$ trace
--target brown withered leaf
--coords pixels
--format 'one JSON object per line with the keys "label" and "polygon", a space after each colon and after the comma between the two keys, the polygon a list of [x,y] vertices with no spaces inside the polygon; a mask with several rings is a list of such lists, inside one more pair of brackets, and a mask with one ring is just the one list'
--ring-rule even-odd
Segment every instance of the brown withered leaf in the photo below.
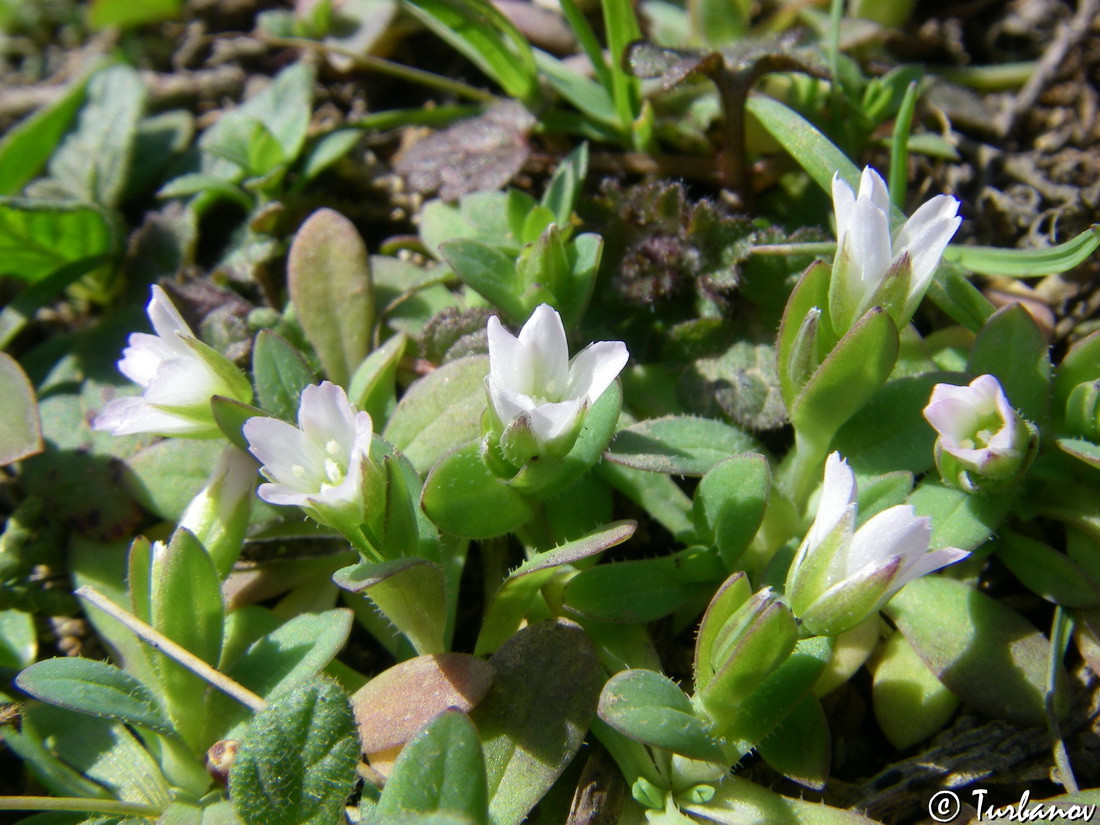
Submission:
{"label": "brown withered leaf", "polygon": [[395,171],[404,176],[410,189],[426,194],[437,190],[442,200],[453,201],[470,192],[497,190],[506,185],[522,168],[530,153],[528,135],[535,122],[534,118],[520,103],[509,101],[492,106],[480,116],[462,121],[444,130],[422,139],[400,154],[395,161]]}

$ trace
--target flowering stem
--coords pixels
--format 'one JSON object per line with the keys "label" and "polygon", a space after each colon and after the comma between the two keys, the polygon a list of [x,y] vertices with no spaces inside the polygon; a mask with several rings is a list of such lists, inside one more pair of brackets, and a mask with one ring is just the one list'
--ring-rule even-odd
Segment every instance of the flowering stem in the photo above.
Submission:
{"label": "flowering stem", "polygon": [[777,482],[787,494],[800,512],[804,509],[810,494],[821,477],[822,463],[828,453],[829,441],[819,444],[801,432],[796,432],[795,445],[784,459],[776,473]]}

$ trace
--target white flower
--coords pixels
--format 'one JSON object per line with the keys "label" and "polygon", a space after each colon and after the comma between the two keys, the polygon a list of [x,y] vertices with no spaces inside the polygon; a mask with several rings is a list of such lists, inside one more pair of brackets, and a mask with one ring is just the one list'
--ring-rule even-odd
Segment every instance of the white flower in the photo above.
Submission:
{"label": "white flower", "polygon": [[117,367],[121,373],[144,389],[143,395],[115,399],[108,403],[96,418],[94,429],[111,431],[115,435],[145,433],[189,437],[215,437],[221,434],[213,418],[210,403],[211,396],[220,395],[248,403],[252,397],[251,385],[239,369],[210,347],[197,340],[161,287],[154,285],[147,312],[156,334],[133,333]]}
{"label": "white flower", "polygon": [[1019,416],[1007,398],[998,380],[989,374],[977,377],[966,387],[943,384],[936,384],[922,415],[938,433],[935,449],[937,467],[945,479],[971,492],[986,486],[983,481],[1004,481],[1017,477],[1026,467],[1036,442],[1036,432],[1030,424]]}
{"label": "white flower", "polygon": [[373,432],[371,416],[365,412],[356,412],[349,402],[344,389],[327,381],[304,388],[301,396],[297,427],[276,418],[253,417],[244,424],[243,433],[253,454],[263,465],[262,472],[271,482],[259,485],[258,496],[271,504],[300,506],[320,522],[342,529],[356,529],[366,520],[379,489],[379,469],[369,460]]}
{"label": "white flower", "polygon": [[797,553],[787,577],[786,593],[793,611],[810,631],[822,635],[836,635],[855,626],[877,610],[908,582],[967,556],[967,552],[954,548],[943,548],[930,552],[931,522],[929,518],[916,516],[911,505],[893,506],[871,517],[858,530],[854,529],[857,516],[857,490],[854,472],[835,451],[827,458],[822,489],[815,520]]}
{"label": "white flower", "polygon": [[881,306],[887,309],[900,328],[909,321],[930,284],[944,250],[962,222],[957,215],[959,200],[947,195],[938,195],[923,205],[911,216],[891,243],[890,220],[890,199],[885,182],[877,172],[868,167],[863,170],[857,198],[847,183],[834,173],[832,191],[837,230],[838,248],[830,284],[829,305],[834,328],[840,333],[847,330],[872,306]]}
{"label": "white flower", "polygon": [[570,361],[564,327],[558,313],[547,304],[541,304],[535,311],[516,337],[505,330],[496,316],[489,318],[487,329],[491,373],[486,380],[491,408],[503,431],[502,446],[509,440],[526,442],[527,457],[542,454],[564,455],[571,448],[579,432],[585,411],[602,395],[626,364],[629,352],[621,341],[592,343]]}

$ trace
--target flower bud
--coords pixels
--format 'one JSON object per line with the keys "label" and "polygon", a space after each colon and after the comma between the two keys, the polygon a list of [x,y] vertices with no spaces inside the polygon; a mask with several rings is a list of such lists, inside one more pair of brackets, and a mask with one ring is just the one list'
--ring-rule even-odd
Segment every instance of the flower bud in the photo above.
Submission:
{"label": "flower bud", "polygon": [[1021,477],[1037,450],[1038,432],[1032,424],[1019,416],[1006,397],[1000,384],[993,375],[981,375],[965,387],[937,383],[923,412],[925,418],[938,434],[934,450],[937,468],[946,482],[968,492],[1003,486]]}

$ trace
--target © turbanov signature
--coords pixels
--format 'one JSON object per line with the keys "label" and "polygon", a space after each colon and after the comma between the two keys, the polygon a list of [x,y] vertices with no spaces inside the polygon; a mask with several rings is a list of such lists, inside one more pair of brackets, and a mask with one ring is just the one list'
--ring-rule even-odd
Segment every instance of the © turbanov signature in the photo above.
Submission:
{"label": "\u00a9 turbanov signature", "polygon": [[[1097,809],[1097,804],[1081,804],[1085,799],[1093,797],[1084,794],[1080,795],[1081,802],[1075,801],[1076,795],[1069,795],[1059,799],[1030,802],[1030,791],[1024,790],[1018,802],[997,806],[987,801],[988,789],[976,788],[969,792],[975,812],[974,817],[967,821],[980,822],[1001,820],[1022,822],[1059,821],[1072,821],[1092,822]],[[958,820],[962,807],[962,802],[958,793],[943,789],[932,796],[928,804],[928,812],[935,822],[945,823]]]}

